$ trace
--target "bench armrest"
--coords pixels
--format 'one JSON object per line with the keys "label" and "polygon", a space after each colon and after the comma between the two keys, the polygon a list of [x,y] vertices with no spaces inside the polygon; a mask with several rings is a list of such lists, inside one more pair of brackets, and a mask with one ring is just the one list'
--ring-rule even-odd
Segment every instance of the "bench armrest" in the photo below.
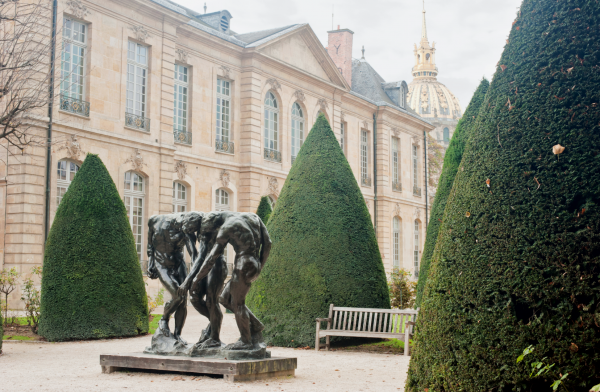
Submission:
{"label": "bench armrest", "polygon": [[332,320],[329,318],[317,318],[316,321],[319,322],[329,322]]}

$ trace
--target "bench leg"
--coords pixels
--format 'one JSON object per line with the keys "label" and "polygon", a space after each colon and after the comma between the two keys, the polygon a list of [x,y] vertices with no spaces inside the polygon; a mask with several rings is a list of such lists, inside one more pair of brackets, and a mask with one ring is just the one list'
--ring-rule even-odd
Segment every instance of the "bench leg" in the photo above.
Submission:
{"label": "bench leg", "polygon": [[326,337],[326,351],[329,351],[330,349],[330,337],[328,334]]}
{"label": "bench leg", "polygon": [[320,322],[317,321],[316,324],[316,333],[315,350],[318,351],[319,351],[320,341],[320,336],[319,338],[320,332]]}
{"label": "bench leg", "polygon": [[410,335],[409,331],[410,327],[408,326],[409,325],[405,326],[405,337],[404,354],[405,356],[409,356],[409,347]]}

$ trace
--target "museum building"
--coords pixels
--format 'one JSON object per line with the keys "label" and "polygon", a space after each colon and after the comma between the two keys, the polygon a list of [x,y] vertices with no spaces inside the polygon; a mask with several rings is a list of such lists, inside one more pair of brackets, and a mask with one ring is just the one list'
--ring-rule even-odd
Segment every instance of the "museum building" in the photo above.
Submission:
{"label": "museum building", "polygon": [[[353,31],[344,28],[330,31],[326,49],[307,23],[242,34],[233,32],[230,12],[198,13],[167,0],[58,0],[57,75],[61,83],[56,95],[52,120],[49,223],[87,153],[98,154],[109,171],[125,203],[143,269],[146,263],[146,222],[151,215],[194,210],[200,211],[223,210],[255,212],[262,196],[268,196],[275,205],[286,176],[319,112],[325,114],[355,175],[371,214],[386,272],[396,267],[408,269],[417,277],[426,227],[425,134],[436,128],[411,108],[409,102],[422,94],[415,83],[429,83],[428,98],[435,102],[436,84],[418,73],[410,88],[404,81],[386,82],[364,58],[353,59]],[[15,267],[25,274],[42,263],[46,226],[46,147],[28,147],[22,156],[3,156],[0,202],[0,268]],[[459,104],[448,94],[448,111],[437,115],[460,116]],[[435,65],[433,61],[415,71],[426,72]],[[233,262],[233,250],[228,251],[228,264]],[[40,127],[40,133],[45,135],[47,123]],[[12,297],[20,298],[19,289]]]}

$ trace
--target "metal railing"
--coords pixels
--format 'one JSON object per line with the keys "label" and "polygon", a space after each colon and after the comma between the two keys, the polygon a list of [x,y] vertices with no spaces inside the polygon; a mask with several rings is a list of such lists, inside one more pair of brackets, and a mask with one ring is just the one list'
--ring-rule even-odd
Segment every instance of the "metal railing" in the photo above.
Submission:
{"label": "metal railing", "polygon": [[277,162],[281,162],[282,158],[281,157],[281,152],[272,149],[264,148],[264,158],[271,161]]}
{"label": "metal railing", "polygon": [[125,126],[127,127],[136,129],[148,132],[150,131],[150,119],[130,113],[125,113]]}
{"label": "metal railing", "polygon": [[185,130],[179,129],[174,129],[174,142],[177,143],[191,145],[192,143],[192,133]]}
{"label": "metal railing", "polygon": [[61,94],[60,99],[60,110],[80,115],[84,116],[89,117],[90,111],[90,103],[85,101],[73,98]]}
{"label": "metal railing", "polygon": [[402,192],[402,183],[398,181],[394,181],[393,183],[392,181],[392,187],[393,191]]}
{"label": "metal railing", "polygon": [[421,197],[422,193],[421,188],[416,186],[413,186],[413,195],[416,196]]}
{"label": "metal railing", "polygon": [[221,152],[233,154],[234,152],[234,142],[227,141],[219,139],[216,139],[215,146],[216,151]]}
{"label": "metal railing", "polygon": [[362,177],[361,183],[365,186],[371,186],[371,177],[367,176],[366,177]]}

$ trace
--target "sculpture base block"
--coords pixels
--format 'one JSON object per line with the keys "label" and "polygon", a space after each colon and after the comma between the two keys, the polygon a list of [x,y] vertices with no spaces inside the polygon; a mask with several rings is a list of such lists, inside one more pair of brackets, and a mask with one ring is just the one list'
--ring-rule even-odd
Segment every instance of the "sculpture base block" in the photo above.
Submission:
{"label": "sculpture base block", "polygon": [[130,353],[128,354],[108,354],[100,355],[100,363],[103,373],[111,373],[121,369],[139,369],[202,374],[223,375],[225,381],[232,382],[256,380],[277,377],[294,377],[297,366],[297,358],[271,358],[255,360],[243,360],[237,361],[228,359],[204,358],[154,355],[139,353]]}

